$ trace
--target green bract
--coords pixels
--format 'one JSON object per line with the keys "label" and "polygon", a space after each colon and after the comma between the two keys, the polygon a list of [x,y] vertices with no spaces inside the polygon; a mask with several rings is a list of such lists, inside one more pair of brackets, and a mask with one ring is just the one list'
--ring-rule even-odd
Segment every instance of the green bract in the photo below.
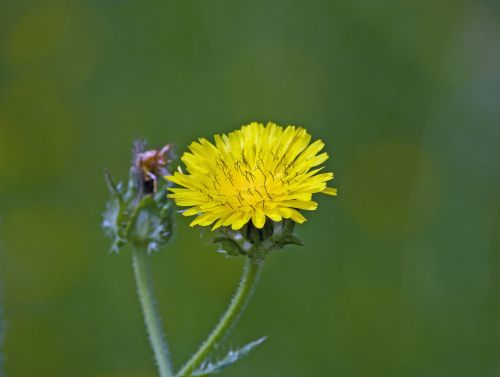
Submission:
{"label": "green bract", "polygon": [[292,219],[283,219],[282,221],[276,222],[268,219],[262,229],[258,229],[250,223],[246,224],[241,230],[233,230],[229,227],[225,227],[218,230],[219,235],[213,239],[213,242],[219,244],[219,251],[229,256],[247,255],[252,257],[254,253],[259,253],[258,257],[263,257],[271,251],[280,249],[289,244],[300,245],[305,245],[300,239],[293,235],[295,223]]}

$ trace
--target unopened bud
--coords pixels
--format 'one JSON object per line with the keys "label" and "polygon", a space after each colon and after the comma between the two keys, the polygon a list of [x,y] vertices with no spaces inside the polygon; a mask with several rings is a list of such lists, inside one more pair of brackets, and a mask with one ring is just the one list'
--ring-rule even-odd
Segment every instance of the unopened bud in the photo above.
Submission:
{"label": "unopened bud", "polygon": [[133,156],[127,189],[121,184],[116,184],[109,173],[105,174],[106,179],[111,196],[104,214],[103,227],[106,233],[112,240],[111,250],[116,251],[125,244],[129,242],[146,246],[149,251],[158,250],[159,246],[171,239],[173,206],[167,196],[168,183],[163,177],[168,174],[168,169],[172,159],[172,145],[168,144],[160,150],[151,150],[145,151],[145,142],[134,142]]}

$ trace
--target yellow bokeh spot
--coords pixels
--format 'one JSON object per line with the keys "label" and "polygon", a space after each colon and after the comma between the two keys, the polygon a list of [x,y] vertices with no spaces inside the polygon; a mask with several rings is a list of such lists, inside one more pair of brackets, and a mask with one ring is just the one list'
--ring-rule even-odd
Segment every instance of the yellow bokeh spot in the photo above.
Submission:
{"label": "yellow bokeh spot", "polygon": [[93,70],[95,66],[96,57],[95,48],[97,40],[95,33],[84,26],[82,21],[87,17],[87,9],[81,6],[76,7],[75,3],[53,1],[40,3],[23,14],[13,28],[5,36],[3,55],[12,73],[27,80],[44,80],[51,81],[51,85],[64,88],[73,86],[86,79]]}
{"label": "yellow bokeh spot", "polygon": [[46,3],[44,2],[31,9],[22,16],[7,36],[5,47],[5,54],[7,59],[13,63],[39,59],[53,52],[64,35],[63,31],[68,25],[70,10],[68,4],[64,5],[61,3],[52,2]]}
{"label": "yellow bokeh spot", "polygon": [[34,82],[27,84],[10,86],[0,93],[0,158],[0,186],[8,185],[11,181],[30,182],[51,179],[56,175],[61,174],[70,163],[72,154],[72,148],[75,146],[78,134],[78,125],[71,109],[64,102],[60,95],[46,86],[44,82]]}

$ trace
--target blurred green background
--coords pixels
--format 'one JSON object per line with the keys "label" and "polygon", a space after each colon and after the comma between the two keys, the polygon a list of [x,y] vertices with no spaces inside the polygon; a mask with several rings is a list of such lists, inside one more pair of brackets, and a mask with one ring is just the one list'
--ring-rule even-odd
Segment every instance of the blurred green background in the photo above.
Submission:
{"label": "blurred green background", "polygon": [[[291,248],[271,256],[252,304],[227,343],[233,347],[267,334],[270,339],[246,359],[220,376],[465,377],[500,377],[500,2],[495,0],[335,1],[197,1],[123,0],[23,1],[5,0],[0,3],[0,223],[2,311],[8,329],[3,347],[8,377],[154,377],[155,371],[135,293],[128,249],[112,256],[99,224],[108,194],[102,177],[105,167],[126,180],[132,139],[147,138],[155,147],[173,141],[181,152],[193,138],[229,131],[254,120],[305,126],[317,138],[323,138],[332,157],[326,166],[336,173],[337,198],[319,197],[320,207],[298,231],[308,246]],[[179,218],[175,240],[154,257],[155,287],[177,367],[182,363],[214,324],[235,287],[243,260],[223,258],[208,241],[208,237]]]}

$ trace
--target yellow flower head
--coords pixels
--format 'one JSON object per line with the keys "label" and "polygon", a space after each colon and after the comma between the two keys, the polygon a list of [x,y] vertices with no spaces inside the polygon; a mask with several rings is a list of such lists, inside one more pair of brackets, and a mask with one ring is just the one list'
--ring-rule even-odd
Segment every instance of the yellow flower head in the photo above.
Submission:
{"label": "yellow flower head", "polygon": [[190,152],[184,153],[181,159],[186,166],[187,174],[180,169],[172,176],[166,176],[167,179],[183,187],[170,189],[173,193],[168,196],[175,199],[177,205],[191,207],[183,213],[185,216],[198,215],[190,225],[208,226],[214,223],[213,229],[223,226],[230,226],[235,230],[239,229],[251,220],[256,228],[263,228],[267,217],[274,221],[280,221],[284,218],[293,220],[298,223],[302,223],[307,219],[296,209],[313,210],[317,209],[317,203],[311,200],[312,194],[320,192],[331,195],[336,195],[336,189],[327,187],[325,183],[333,178],[333,173],[317,174],[323,168],[316,168],[328,159],[327,153],[319,153],[325,145],[320,139],[310,144],[311,137],[303,128],[292,126],[282,127],[270,122],[266,126],[254,122],[228,134],[214,135],[215,145],[203,137],[189,145]]}

